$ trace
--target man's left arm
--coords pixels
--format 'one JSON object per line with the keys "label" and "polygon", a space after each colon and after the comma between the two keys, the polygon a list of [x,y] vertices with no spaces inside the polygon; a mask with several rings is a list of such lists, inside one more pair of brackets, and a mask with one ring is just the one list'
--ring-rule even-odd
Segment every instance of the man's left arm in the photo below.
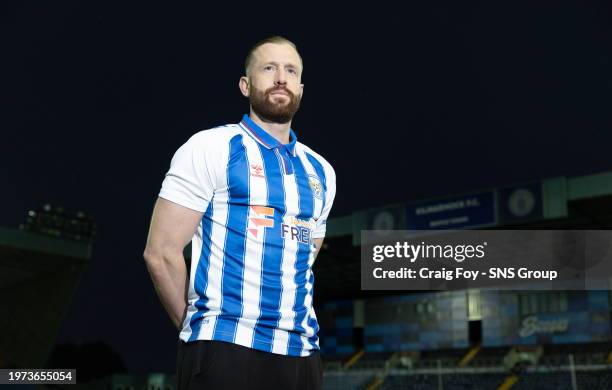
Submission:
{"label": "man's left arm", "polygon": [[313,242],[315,246],[314,259],[316,259],[319,252],[322,246],[324,240],[323,236],[322,238],[315,238],[314,237]]}
{"label": "man's left arm", "polygon": [[319,218],[314,232],[313,243],[315,247],[314,258],[316,258],[319,252],[322,247],[326,231],[326,223],[333,203],[335,198],[336,190],[336,179],[334,170],[329,166],[326,173],[328,174],[327,187],[326,192],[325,205]]}

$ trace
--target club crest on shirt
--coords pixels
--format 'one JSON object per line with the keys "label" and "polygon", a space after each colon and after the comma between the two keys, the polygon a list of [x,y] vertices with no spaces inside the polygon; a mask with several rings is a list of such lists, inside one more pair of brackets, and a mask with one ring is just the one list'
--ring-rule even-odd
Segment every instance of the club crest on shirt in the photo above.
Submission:
{"label": "club crest on shirt", "polygon": [[309,185],[312,191],[315,198],[322,200],[323,198],[323,187],[318,177],[314,175],[308,175],[308,179]]}
{"label": "club crest on shirt", "polygon": [[250,172],[251,176],[264,178],[263,172],[263,168],[261,164],[250,164]]}

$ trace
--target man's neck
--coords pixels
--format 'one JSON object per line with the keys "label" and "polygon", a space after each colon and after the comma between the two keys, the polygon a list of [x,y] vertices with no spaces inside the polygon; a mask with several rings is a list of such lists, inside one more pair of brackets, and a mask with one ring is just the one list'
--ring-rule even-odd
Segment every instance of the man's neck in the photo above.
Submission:
{"label": "man's neck", "polygon": [[282,144],[288,144],[290,141],[290,135],[291,121],[283,124],[279,123],[268,122],[261,119],[251,108],[249,118],[265,131],[272,136]]}

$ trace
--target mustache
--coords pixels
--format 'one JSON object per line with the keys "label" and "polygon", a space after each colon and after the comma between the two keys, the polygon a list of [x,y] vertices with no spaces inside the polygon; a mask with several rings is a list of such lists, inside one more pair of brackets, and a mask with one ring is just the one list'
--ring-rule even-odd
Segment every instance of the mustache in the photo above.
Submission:
{"label": "mustache", "polygon": [[290,97],[293,99],[294,98],[294,94],[289,90],[285,87],[274,87],[270,88],[265,91],[265,95],[267,96],[275,92],[280,91],[284,92]]}

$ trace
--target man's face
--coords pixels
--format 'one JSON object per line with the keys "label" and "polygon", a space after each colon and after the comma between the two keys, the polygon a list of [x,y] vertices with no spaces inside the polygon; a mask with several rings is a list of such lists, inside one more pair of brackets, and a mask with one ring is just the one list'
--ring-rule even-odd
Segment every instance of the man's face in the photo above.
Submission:
{"label": "man's face", "polygon": [[264,120],[276,123],[287,123],[292,120],[299,107],[302,95],[303,86],[301,80],[302,65],[298,54],[292,46],[285,44],[278,44],[268,43],[258,48],[254,53],[254,59],[249,70],[249,79],[248,96],[254,112]]}

